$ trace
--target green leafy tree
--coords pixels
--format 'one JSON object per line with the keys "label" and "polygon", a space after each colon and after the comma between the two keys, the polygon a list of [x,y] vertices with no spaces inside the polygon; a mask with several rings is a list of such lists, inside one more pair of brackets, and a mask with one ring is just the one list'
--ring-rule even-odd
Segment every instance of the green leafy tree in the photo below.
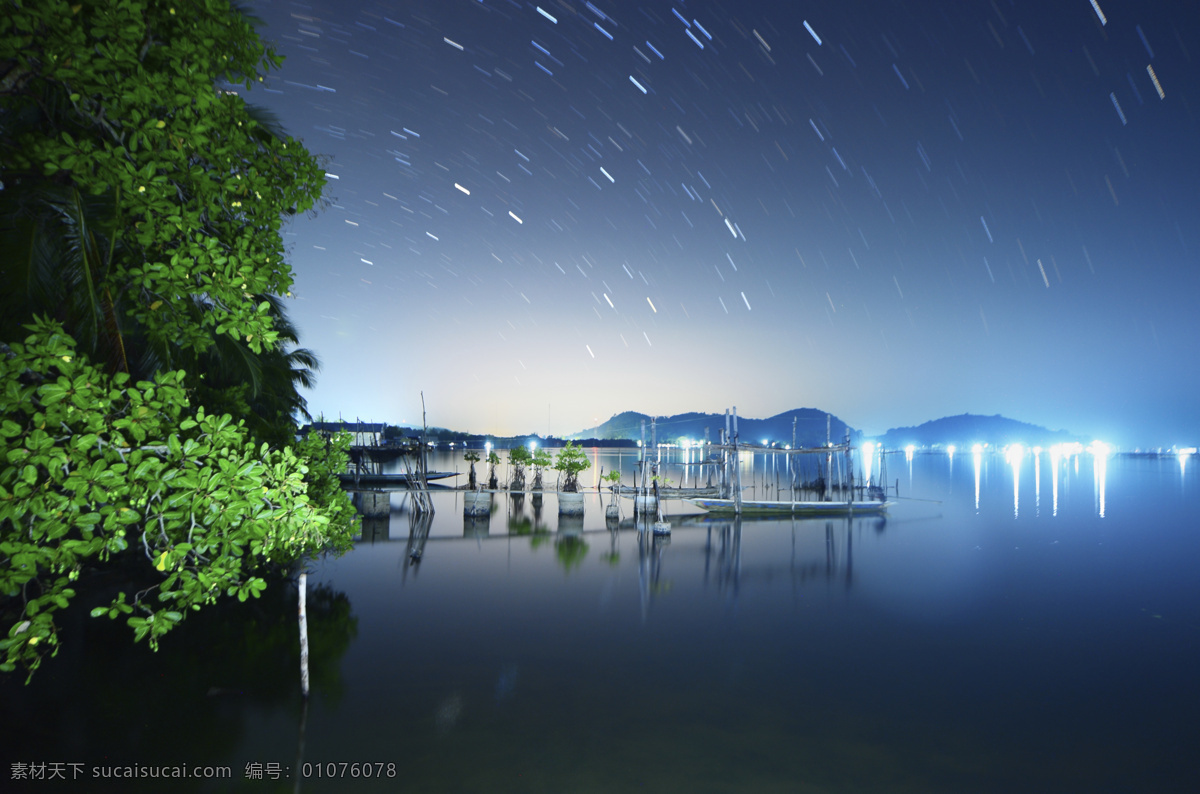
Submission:
{"label": "green leafy tree", "polygon": [[498,480],[496,472],[496,467],[501,461],[498,455],[495,451],[489,451],[486,462],[489,464],[488,488],[495,491],[498,487]]}
{"label": "green leafy tree", "polygon": [[[122,618],[151,645],[188,613],[223,596],[258,597],[266,572],[299,556],[348,547],[356,519],[334,475],[345,466],[345,439],[291,441],[293,416],[306,413],[297,387],[310,385],[317,358],[298,343],[279,299],[292,285],[280,232],[283,218],[316,206],[326,177],[316,158],[249,107],[235,89],[251,87],[282,60],[259,40],[248,18],[225,0],[43,0],[7,3],[0,17],[0,378],[0,626],[0,670],[33,669],[58,646],[55,613],[71,604],[80,575],[95,566],[112,567],[130,582],[110,605],[92,613]],[[222,385],[247,384],[222,398]]]}
{"label": "green leafy tree", "polygon": [[573,442],[569,441],[560,451],[554,461],[553,468],[563,474],[562,490],[566,492],[579,492],[578,475],[590,467],[591,463],[581,448],[575,446]]}
{"label": "green leafy tree", "polygon": [[543,490],[543,474],[544,470],[552,465],[553,461],[552,457],[548,451],[543,447],[537,448],[532,457],[531,464],[534,469],[534,478],[531,488],[534,490]]}
{"label": "green leafy tree", "polygon": [[471,490],[477,490],[477,479],[475,463],[480,461],[480,456],[478,452],[474,450],[468,450],[464,455],[464,460],[470,464],[468,488]]}
{"label": "green leafy tree", "polygon": [[113,559],[145,559],[132,585],[122,590],[109,606],[93,609],[92,616],[124,617],[137,640],[146,638],[152,646],[187,613],[224,596],[257,597],[266,586],[261,570],[328,549],[348,549],[353,533],[353,513],[343,492],[332,493],[331,472],[344,457],[345,439],[335,440],[321,453],[315,440],[308,442],[312,470],[288,446],[278,451],[252,441],[241,423],[190,408],[177,370],[134,384],[126,372],[110,376],[76,354],[73,340],[50,321],[40,321],[24,344],[13,344],[0,361],[0,459],[8,464],[0,470],[0,606],[8,632],[0,644],[0,670],[13,671],[19,664],[35,671],[45,654],[57,651],[56,612],[69,606],[82,571]]}
{"label": "green leafy tree", "polygon": [[[0,19],[0,160],[4,165],[7,256],[1,274],[18,300],[47,293],[37,264],[54,238],[75,239],[81,257],[73,269],[81,286],[80,317],[68,330],[84,339],[82,324],[94,330],[95,343],[84,350],[116,371],[129,371],[130,349],[121,354],[126,329],[134,329],[146,352],[205,351],[218,335],[241,339],[256,353],[278,342],[265,294],[285,294],[292,283],[279,232],[282,216],[313,208],[326,178],[316,159],[297,141],[279,137],[253,117],[232,85],[247,89],[282,60],[259,40],[249,19],[224,0],[152,0],[41,1],[9,4]],[[194,300],[201,295],[211,309],[197,312]]]}
{"label": "green leafy tree", "polygon": [[512,468],[510,480],[510,490],[524,491],[526,478],[525,473],[526,466],[531,462],[533,457],[528,448],[520,444],[509,451],[508,460]]}

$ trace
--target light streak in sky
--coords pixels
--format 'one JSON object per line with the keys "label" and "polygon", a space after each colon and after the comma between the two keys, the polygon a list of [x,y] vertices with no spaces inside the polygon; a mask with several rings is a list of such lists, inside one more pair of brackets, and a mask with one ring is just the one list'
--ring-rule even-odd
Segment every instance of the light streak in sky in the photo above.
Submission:
{"label": "light streak in sky", "polygon": [[600,32],[607,38],[611,41],[613,40],[613,36],[607,31],[597,23],[593,23],[594,27]]}
{"label": "light streak in sky", "polygon": [[759,33],[756,29],[752,31],[754,35],[762,46],[767,52],[771,52],[771,48]]}
{"label": "light streak in sky", "polygon": [[984,216],[980,216],[980,219],[986,234],[990,242],[994,242],[993,238],[991,234],[985,219]]}
{"label": "light streak in sky", "polygon": [[1135,28],[1139,36],[1151,59],[1154,59],[1154,52],[1149,43],[1139,23]]}
{"label": "light streak in sky", "polygon": [[540,7],[537,7],[536,9],[538,13],[548,20],[557,25],[557,19],[553,16],[544,10]]}
{"label": "light streak in sky", "polygon": [[690,27],[690,22],[685,18],[674,8],[672,8],[671,11],[685,26]]}
{"label": "light streak in sky", "polygon": [[811,26],[809,22],[806,20],[802,23],[805,28],[812,36],[819,46],[823,44],[821,39]]}
{"label": "light streak in sky", "polygon": [[742,291],[741,296],[748,310],[752,310],[752,309],[744,291]]}
{"label": "light streak in sky", "polygon": [[448,38],[444,37],[443,40],[446,43],[460,51],[464,51],[464,47],[460,44]]}
{"label": "light streak in sky", "polygon": [[1090,0],[1091,4],[1095,11],[1102,25],[1106,25],[1107,21],[1106,17],[1103,12],[1100,8],[1098,4],[1097,0]]}
{"label": "light streak in sky", "polygon": [[456,182],[454,183],[454,187],[465,194],[469,196],[471,192],[466,188],[460,184]]}
{"label": "light streak in sky", "polygon": [[1161,99],[1165,99],[1165,93],[1153,68],[1153,66],[1148,64],[1146,68],[1160,98]]}
{"label": "light streak in sky", "polygon": [[1123,126],[1127,125],[1127,119],[1114,93],[1110,93],[1110,98],[1121,120]]}
{"label": "light streak in sky", "polygon": [[629,78],[632,83],[644,94],[648,93],[647,89],[634,77],[630,74]]}
{"label": "light streak in sky", "polygon": [[704,49],[704,44],[692,33],[690,29],[685,29],[685,33],[700,49]]}
{"label": "light streak in sky", "polygon": [[647,40],[645,43],[647,47],[651,49],[661,60],[665,60],[665,58],[661,52],[656,48]]}
{"label": "light streak in sky", "polygon": [[712,41],[712,36],[707,31],[697,20],[693,19],[692,22],[701,32],[708,40]]}
{"label": "light streak in sky", "polygon": [[736,238],[738,237],[737,233],[729,219],[726,217],[724,220],[725,224],[733,236]]}
{"label": "light streak in sky", "polygon": [[609,22],[615,25],[615,22],[609,18],[589,0],[586,3],[586,7],[604,21]]}
{"label": "light streak in sky", "polygon": [[508,211],[508,215],[518,222],[519,224],[523,224],[523,220],[512,212],[513,211]]}

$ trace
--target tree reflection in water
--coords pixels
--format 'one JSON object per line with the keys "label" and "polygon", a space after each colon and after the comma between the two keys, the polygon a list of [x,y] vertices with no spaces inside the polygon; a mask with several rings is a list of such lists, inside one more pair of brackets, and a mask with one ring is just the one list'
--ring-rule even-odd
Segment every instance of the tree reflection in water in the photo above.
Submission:
{"label": "tree reflection in water", "polygon": [[[301,715],[296,583],[288,582],[269,586],[261,598],[240,602],[230,598],[194,614],[161,642],[158,653],[130,641],[128,628],[121,623],[87,616],[91,607],[104,600],[101,592],[88,604],[84,600],[63,614],[67,629],[60,654],[46,662],[27,687],[19,676],[0,676],[0,742],[12,759],[96,763],[186,763],[225,764],[240,743],[250,712],[286,712],[297,725]],[[340,661],[357,635],[357,621],[347,595],[324,584],[309,587],[307,605],[312,696],[336,703],[344,692]]]}

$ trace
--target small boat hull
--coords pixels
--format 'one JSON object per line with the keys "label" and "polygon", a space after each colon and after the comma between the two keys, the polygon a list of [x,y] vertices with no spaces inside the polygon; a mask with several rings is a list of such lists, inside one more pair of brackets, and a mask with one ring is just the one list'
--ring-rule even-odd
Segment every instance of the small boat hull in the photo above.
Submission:
{"label": "small boat hull", "polygon": [[[741,513],[760,515],[832,516],[883,514],[892,503],[884,501],[861,501],[845,502],[741,500]],[[687,500],[712,513],[736,513],[737,509],[735,501],[730,499],[704,498],[694,498]]]}

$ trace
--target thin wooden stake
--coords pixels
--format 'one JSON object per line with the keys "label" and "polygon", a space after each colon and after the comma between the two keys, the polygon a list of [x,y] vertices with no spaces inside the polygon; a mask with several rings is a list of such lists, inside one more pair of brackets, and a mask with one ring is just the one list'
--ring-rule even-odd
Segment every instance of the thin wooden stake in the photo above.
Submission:
{"label": "thin wooden stake", "polygon": [[307,576],[306,571],[302,570],[299,579],[299,608],[298,612],[300,644],[301,683],[303,699],[307,700],[309,693],[309,654],[306,603]]}

